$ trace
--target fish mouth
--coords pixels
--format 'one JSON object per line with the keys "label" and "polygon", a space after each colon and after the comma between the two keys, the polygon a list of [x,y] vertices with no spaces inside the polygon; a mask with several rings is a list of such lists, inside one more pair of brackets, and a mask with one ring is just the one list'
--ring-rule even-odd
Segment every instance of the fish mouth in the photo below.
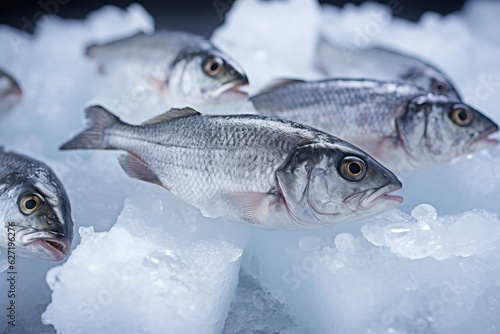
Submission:
{"label": "fish mouth", "polygon": [[247,92],[242,91],[241,88],[249,84],[247,82],[245,83],[238,84],[228,90],[227,92],[230,92],[242,97],[245,98],[249,96]]}
{"label": "fish mouth", "polygon": [[390,184],[381,188],[377,190],[366,199],[371,203],[372,203],[380,199],[388,201],[392,201],[397,202],[397,205],[401,204],[404,200],[402,196],[391,194],[391,193],[396,191],[402,188],[402,183],[397,183],[399,184]]}
{"label": "fish mouth", "polygon": [[66,258],[69,253],[71,246],[71,239],[61,233],[55,232],[47,232],[36,230],[35,231],[27,233],[21,238],[21,240],[25,246],[29,246],[37,250],[33,257],[54,261],[60,261]]}
{"label": "fish mouth", "polygon": [[209,93],[210,98],[215,98],[220,96],[226,93],[230,93],[235,94],[242,97],[248,97],[248,93],[241,91],[241,88],[248,85],[249,82],[246,76],[242,75],[242,76],[224,83],[219,87]]}
{"label": "fish mouth", "polygon": [[59,261],[64,260],[69,252],[70,247],[68,243],[62,240],[43,238],[39,238],[32,242],[34,244],[49,252],[52,256],[54,261]]}
{"label": "fish mouth", "polygon": [[[365,209],[370,209],[377,204],[382,202],[387,203],[392,202],[390,206],[395,207],[403,202],[403,197],[398,195],[390,194],[402,188],[401,182],[397,183],[393,183],[383,186],[379,188],[369,190],[362,193],[355,194],[347,198],[345,202],[357,202],[350,205],[354,204],[354,208],[361,207]],[[353,201],[354,198],[358,199]]]}
{"label": "fish mouth", "polygon": [[499,144],[499,140],[498,139],[487,137],[490,135],[498,131],[499,129],[497,125],[493,125],[476,138],[469,143],[468,148],[470,152],[475,151],[477,151],[490,148],[495,146]]}

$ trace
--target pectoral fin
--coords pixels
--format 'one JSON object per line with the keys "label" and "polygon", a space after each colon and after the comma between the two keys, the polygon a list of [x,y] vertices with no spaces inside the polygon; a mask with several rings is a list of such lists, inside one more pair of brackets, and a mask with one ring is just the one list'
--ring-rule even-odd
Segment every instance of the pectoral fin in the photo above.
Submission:
{"label": "pectoral fin", "polygon": [[259,225],[264,223],[269,216],[270,213],[281,205],[281,198],[279,194],[261,193],[233,193],[222,195],[220,199],[215,205],[211,205],[203,210],[201,211],[205,216],[216,217],[224,215],[240,219],[251,224]]}
{"label": "pectoral fin", "polygon": [[129,177],[138,179],[144,181],[159,185],[163,187],[162,183],[155,174],[149,167],[145,162],[138,157],[132,154],[126,154],[119,157],[119,162],[122,168]]}

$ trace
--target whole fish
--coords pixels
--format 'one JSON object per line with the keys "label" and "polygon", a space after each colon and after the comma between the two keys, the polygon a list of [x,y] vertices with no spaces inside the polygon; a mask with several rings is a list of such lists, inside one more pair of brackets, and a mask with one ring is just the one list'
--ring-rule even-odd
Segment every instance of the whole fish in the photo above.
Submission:
{"label": "whole fish", "polygon": [[413,56],[408,55],[392,50],[380,47],[375,47],[363,49],[343,49],[322,37],[318,44],[317,51],[316,66],[329,77],[342,78],[354,78],[371,79],[383,81],[399,81],[413,84],[426,90],[433,93],[446,95],[456,99],[460,99],[459,94],[447,76],[439,69]]}
{"label": "whole fish", "polygon": [[430,167],[444,163],[456,157],[499,144],[497,140],[488,138],[491,133],[498,131],[498,125],[478,111],[459,101],[446,96],[433,94],[413,85],[397,82],[382,82],[370,80],[341,79],[308,82],[295,80],[283,81],[250,98],[259,115],[282,118],[309,125],[332,134],[359,146],[391,169],[406,172]]}
{"label": "whole fish", "polygon": [[18,104],[22,101],[22,91],[19,85],[15,79],[11,76],[5,72],[0,69],[0,115],[5,114],[14,108]]}
{"label": "whole fish", "polygon": [[100,64],[100,71],[104,72],[115,63],[124,61],[128,64],[134,64],[138,66],[138,71],[143,72],[155,80],[159,87],[167,90],[168,96],[172,100],[197,103],[203,103],[218,99],[222,94],[230,90],[242,94],[238,89],[242,86],[248,84],[248,79],[242,68],[226,54],[218,49],[208,40],[201,36],[185,32],[175,31],[159,31],[150,35],[140,33],[128,38],[101,45],[93,45],[86,48],[86,53],[89,57],[97,59]]}
{"label": "whole fish", "polygon": [[129,153],[120,158],[120,165],[130,177],[160,185],[185,201],[201,210],[202,214],[209,217],[222,217],[249,223],[258,228],[271,229],[309,229],[358,219],[391,209],[401,203],[402,197],[388,194],[402,187],[396,176],[368,155],[354,146],[328,134],[288,121],[271,119],[255,115],[219,116],[202,115],[191,108],[174,109],[139,126],[127,125],[99,105],[87,109],[86,114],[91,126],[64,145],[60,149],[109,149],[124,150]]}
{"label": "whole fish", "polygon": [[0,235],[0,247],[7,248],[17,255],[32,258],[36,258],[57,261],[63,260],[70,251],[73,234],[73,222],[71,218],[71,208],[69,199],[62,184],[50,168],[41,162],[19,154],[6,152],[0,148],[0,220],[2,227]]}

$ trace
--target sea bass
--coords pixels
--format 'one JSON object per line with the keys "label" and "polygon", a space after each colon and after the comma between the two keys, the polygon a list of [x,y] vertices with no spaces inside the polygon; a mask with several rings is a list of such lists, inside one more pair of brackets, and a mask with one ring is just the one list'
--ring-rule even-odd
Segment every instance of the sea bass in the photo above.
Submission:
{"label": "sea bass", "polygon": [[15,79],[11,76],[5,72],[0,69],[0,116],[8,112],[13,109],[16,105],[20,103],[22,99],[22,91],[19,85]]}
{"label": "sea bass", "polygon": [[436,95],[413,85],[396,82],[382,82],[370,80],[340,79],[330,80],[309,82],[293,80],[284,81],[250,98],[258,113],[265,116],[282,118],[305,124],[327,132],[359,146],[391,169],[404,172],[427,168],[447,162],[456,157],[496,145],[498,141],[487,137],[498,130],[498,126],[483,114],[458,100],[444,95]]}
{"label": "sea bass", "polygon": [[237,89],[242,86],[248,84],[248,79],[242,68],[236,62],[223,52],[218,49],[208,40],[201,36],[185,32],[175,31],[159,31],[150,35],[140,33],[128,38],[101,45],[91,45],[86,50],[86,54],[91,58],[96,58],[100,65],[100,71],[105,72],[113,65],[118,62],[124,62],[129,66],[135,64],[137,72],[143,73],[156,81],[159,87],[167,90],[168,97],[175,101],[198,103],[203,103],[218,99],[222,94],[230,90],[245,95]]}
{"label": "sea bass", "polygon": [[73,236],[73,225],[70,202],[63,185],[49,167],[41,162],[19,154],[7,152],[0,148],[0,221],[3,229],[0,235],[0,248],[13,248],[16,255],[33,258],[57,261],[63,260],[69,253]]}
{"label": "sea bass", "polygon": [[394,208],[403,201],[401,197],[388,194],[402,187],[396,176],[368,155],[354,146],[328,134],[291,122],[253,115],[223,116],[203,115],[190,108],[174,109],[139,126],[126,124],[99,105],[85,110],[90,126],[73,139],[61,146],[61,149],[107,149],[124,150],[129,153],[119,159],[121,166],[130,177],[160,185],[201,211],[204,216],[227,218],[231,220],[246,222],[256,227],[266,229],[310,229],[338,223],[352,221]]}
{"label": "sea bass", "polygon": [[380,47],[375,47],[355,50],[343,49],[322,37],[320,40],[317,49],[316,66],[329,77],[342,78],[354,78],[371,79],[385,81],[399,81],[413,84],[426,90],[433,93],[446,95],[453,98],[460,99],[459,94],[447,76],[439,69],[415,57],[384,48]]}

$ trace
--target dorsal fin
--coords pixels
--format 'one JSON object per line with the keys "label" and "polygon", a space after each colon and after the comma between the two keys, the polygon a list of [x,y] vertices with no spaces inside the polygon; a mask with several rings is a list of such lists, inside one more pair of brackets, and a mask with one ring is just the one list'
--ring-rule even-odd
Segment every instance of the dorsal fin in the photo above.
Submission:
{"label": "dorsal fin", "polygon": [[149,125],[156,124],[169,121],[176,119],[185,117],[201,115],[202,114],[192,108],[186,107],[184,108],[173,108],[163,114],[156,116],[153,118],[143,123],[142,125]]}
{"label": "dorsal fin", "polygon": [[265,86],[264,87],[263,89],[256,94],[257,95],[270,92],[281,87],[296,83],[302,83],[306,81],[298,79],[297,79],[283,78],[285,79],[280,79],[274,80],[269,84]]}

